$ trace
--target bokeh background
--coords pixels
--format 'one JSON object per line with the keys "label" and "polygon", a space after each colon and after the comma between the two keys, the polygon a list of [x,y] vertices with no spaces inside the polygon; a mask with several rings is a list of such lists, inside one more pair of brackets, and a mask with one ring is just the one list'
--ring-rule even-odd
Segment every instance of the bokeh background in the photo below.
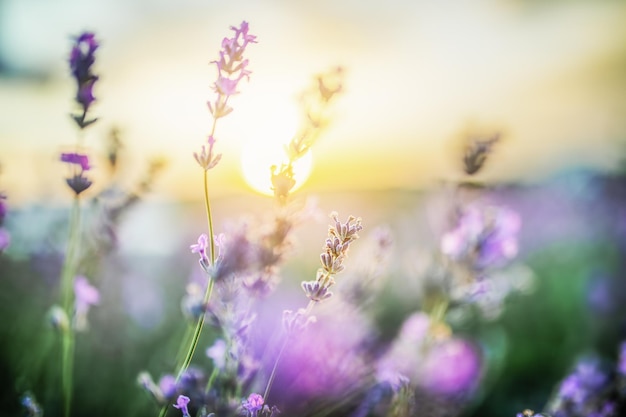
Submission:
{"label": "bokeh background", "polygon": [[[516,0],[343,2],[270,1],[61,0],[0,0],[0,187],[9,197],[6,225],[12,236],[11,247],[0,256],[1,376],[4,389],[0,399],[0,415],[17,415],[19,395],[32,389],[47,406],[55,405],[55,366],[54,336],[43,319],[55,299],[70,196],[64,183],[65,167],[58,162],[58,153],[73,146],[77,132],[68,114],[74,109],[74,86],[66,63],[73,34],[93,30],[101,41],[94,70],[101,77],[95,88],[97,124],[88,129],[85,142],[96,159],[91,197],[111,184],[133,189],[142,179],[151,157],[165,157],[166,165],[139,202],[116,224],[117,248],[98,259],[102,270],[96,279],[103,295],[102,306],[92,313],[91,331],[78,351],[77,363],[98,362],[77,371],[76,415],[149,415],[155,408],[134,382],[139,371],[164,372],[164,357],[175,348],[181,321],[180,298],[196,261],[186,248],[205,227],[202,208],[201,175],[191,155],[204,141],[212,123],[206,105],[216,70],[210,65],[229,26],[246,20],[260,42],[247,50],[253,75],[231,102],[236,111],[220,122],[217,138],[224,160],[211,175],[217,229],[242,216],[261,217],[272,209],[272,199],[253,189],[242,175],[242,154],[250,150],[278,149],[297,130],[299,114],[297,95],[317,73],[339,65],[345,69],[345,88],[335,102],[330,125],[312,151],[312,172],[297,193],[298,198],[316,197],[321,211],[360,215],[368,229],[387,224],[394,233],[395,258],[374,316],[383,337],[392,338],[404,316],[418,306],[408,262],[437,246],[451,183],[461,179],[460,145],[465,137],[501,133],[502,138],[478,179],[490,186],[487,196],[522,213],[521,260],[535,275],[533,292],[512,297],[499,318],[461,330],[479,337],[488,348],[494,370],[466,414],[485,416],[513,415],[525,408],[541,409],[556,385],[580,355],[593,351],[615,360],[617,343],[626,336],[624,253],[626,249],[626,183],[624,179],[626,124],[626,2],[615,0]],[[302,226],[293,260],[286,265],[284,284],[289,295],[314,268],[327,223],[323,220]],[[116,128],[124,145],[115,174],[106,170],[107,141]]]}

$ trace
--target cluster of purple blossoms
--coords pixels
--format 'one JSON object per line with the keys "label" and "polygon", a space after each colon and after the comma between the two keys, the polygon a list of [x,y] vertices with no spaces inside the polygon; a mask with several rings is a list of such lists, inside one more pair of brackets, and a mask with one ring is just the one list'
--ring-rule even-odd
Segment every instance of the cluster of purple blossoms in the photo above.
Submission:
{"label": "cluster of purple blossoms", "polygon": [[217,95],[214,101],[207,103],[214,120],[213,128],[209,136],[207,145],[203,145],[200,153],[194,153],[194,157],[200,166],[206,171],[216,166],[221,158],[221,154],[214,154],[214,147],[216,140],[214,136],[215,124],[216,120],[229,114],[233,109],[227,104],[230,97],[238,93],[237,88],[240,81],[244,78],[249,79],[250,72],[247,68],[249,61],[244,58],[244,53],[249,43],[256,43],[256,36],[249,34],[249,24],[244,20],[239,27],[230,26],[235,33],[231,38],[224,38],[221,47],[219,60],[211,62],[216,64],[218,71],[218,78],[212,86]]}
{"label": "cluster of purple blossoms", "polygon": [[69,164],[71,172],[70,177],[66,178],[66,182],[70,188],[74,191],[75,195],[77,196],[91,186],[92,182],[86,177],[85,173],[91,169],[88,156],[86,154],[76,153],[62,153],[60,157],[61,161]]}
{"label": "cluster of purple blossoms", "polygon": [[514,211],[499,207],[488,207],[484,208],[474,205],[464,209],[459,218],[456,228],[443,236],[441,243],[441,252],[457,262],[461,262],[476,270],[481,270],[495,266],[500,266],[515,257],[518,252],[517,235],[520,229],[521,223],[520,216]]}
{"label": "cluster of purple blossoms", "polygon": [[86,120],[87,113],[90,106],[95,100],[93,93],[93,87],[98,78],[92,71],[92,66],[95,61],[95,52],[99,45],[98,44],[93,33],[89,32],[85,32],[76,38],[70,54],[69,63],[72,75],[77,83],[77,91],[75,99],[82,106],[82,114],[72,116],[80,128],[83,129],[96,121],[96,119]]}
{"label": "cluster of purple blossoms", "polygon": [[332,212],[331,217],[336,224],[329,226],[328,237],[325,242],[324,248],[324,252],[320,255],[320,259],[322,267],[318,269],[317,275],[315,280],[302,282],[302,287],[306,295],[311,301],[318,302],[329,298],[333,295],[329,289],[335,283],[334,276],[344,269],[343,263],[352,242],[359,238],[358,232],[363,229],[360,218],[350,216],[345,223],[340,223],[337,213]]}
{"label": "cluster of purple blossoms", "polygon": [[4,193],[0,192],[0,253],[8,247],[10,243],[10,235],[7,230],[3,226],[4,220],[6,216],[7,211],[7,207],[5,202],[7,198]]}
{"label": "cluster of purple blossoms", "polygon": [[181,410],[183,417],[190,417],[190,414],[188,409],[188,405],[190,401],[189,397],[183,395],[179,395],[177,399],[177,401],[174,407]]}
{"label": "cluster of purple blossoms", "polygon": [[554,417],[615,417],[624,415],[626,400],[626,392],[624,388],[625,376],[622,372],[622,363],[625,352],[622,344],[616,368],[612,370],[610,365],[596,357],[587,357],[578,362],[573,372],[563,379],[546,410]]}
{"label": "cluster of purple blossoms", "polygon": [[264,398],[259,394],[251,393],[248,398],[242,401],[242,407],[246,412],[246,417],[257,417],[259,411],[263,409],[264,403]]}

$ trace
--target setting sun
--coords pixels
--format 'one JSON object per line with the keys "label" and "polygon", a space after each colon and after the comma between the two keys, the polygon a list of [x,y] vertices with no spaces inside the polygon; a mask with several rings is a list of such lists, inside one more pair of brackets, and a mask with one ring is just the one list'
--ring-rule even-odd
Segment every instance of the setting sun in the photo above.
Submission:
{"label": "setting sun", "polygon": [[[250,115],[254,122],[250,124],[250,130],[243,135],[248,138],[244,143],[241,152],[241,172],[245,181],[253,190],[266,195],[273,195],[271,179],[271,167],[287,163],[288,159],[285,148],[297,132],[299,116],[297,108],[286,99],[281,100],[269,95],[263,95],[261,99],[252,105],[250,109],[269,108],[274,110],[270,112],[255,112]],[[293,163],[294,173],[296,184],[292,191],[302,186],[311,173],[313,160],[311,152],[307,152],[303,157]],[[245,113],[247,109],[243,108],[241,113]]]}
{"label": "setting sun", "polygon": [[[284,148],[288,140],[277,140],[282,138],[272,141],[250,141],[244,147],[241,158],[241,167],[243,176],[247,184],[256,191],[268,195],[273,195],[271,180],[271,166],[278,166],[282,163],[286,162],[286,158]],[[304,156],[293,164],[296,183],[294,190],[300,187],[310,175],[313,159],[310,151]]]}

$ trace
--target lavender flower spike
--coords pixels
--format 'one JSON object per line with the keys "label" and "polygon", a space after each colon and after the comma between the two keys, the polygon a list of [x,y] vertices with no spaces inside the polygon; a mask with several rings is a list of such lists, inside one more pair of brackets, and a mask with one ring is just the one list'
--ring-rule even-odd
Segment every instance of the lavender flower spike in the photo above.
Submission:
{"label": "lavender flower spike", "polygon": [[190,414],[188,410],[188,405],[190,401],[189,397],[183,395],[179,395],[177,399],[177,401],[175,405],[174,403],[174,407],[181,410],[183,414],[183,417],[190,417]]}
{"label": "lavender flower spike", "polygon": [[91,68],[95,61],[95,52],[99,45],[96,40],[94,34],[90,32],[84,32],[76,38],[70,53],[69,62],[71,73],[75,80],[77,85],[76,102],[81,105],[82,111],[82,115],[73,115],[73,118],[81,129],[83,129],[96,121],[97,119],[85,120],[89,108],[95,100],[93,93],[93,88],[95,83],[99,77],[93,74]]}
{"label": "lavender flower spike", "polygon": [[[66,182],[71,189],[78,195],[90,187],[92,183],[84,174],[87,171],[91,169],[91,166],[87,155],[74,152],[75,153],[62,153],[60,157],[61,161],[70,164],[72,176],[66,179]],[[76,170],[79,166],[80,171]]]}
{"label": "lavender flower spike", "polygon": [[263,408],[264,404],[264,398],[260,394],[252,393],[247,399],[242,402],[242,406],[245,411],[246,409],[246,417],[256,417],[259,411]]}

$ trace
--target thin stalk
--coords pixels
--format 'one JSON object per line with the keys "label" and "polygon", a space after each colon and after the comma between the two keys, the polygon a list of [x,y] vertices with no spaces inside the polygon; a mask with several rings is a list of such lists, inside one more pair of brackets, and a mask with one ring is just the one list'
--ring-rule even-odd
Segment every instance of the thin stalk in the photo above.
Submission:
{"label": "thin stalk", "polygon": [[[73,300],[72,291],[76,265],[75,264],[76,252],[78,248],[79,239],[80,217],[80,201],[78,195],[74,199],[70,220],[68,240],[65,259],[63,265],[61,275],[62,297],[62,304],[63,310],[69,319],[72,315],[72,306]],[[62,360],[61,381],[64,409],[64,416],[69,417],[71,408],[74,342],[74,333],[71,326],[63,331],[62,348]]]}
{"label": "thin stalk", "polygon": [[[284,337],[283,343],[274,363],[266,388],[263,395],[263,399],[267,402],[267,398],[271,390],[272,385],[275,378],[278,366],[286,347],[288,343],[290,334],[288,334]],[[315,301],[311,300],[307,306],[304,316],[308,316],[315,304]]]}
{"label": "thin stalk", "polygon": [[[187,353],[178,373],[177,380],[181,375],[187,369],[191,362],[201,334],[205,320],[205,314],[202,314],[199,318],[196,324]],[[211,265],[215,265],[216,258],[215,251],[215,243],[213,229],[213,224],[208,191],[208,178],[207,171],[204,171],[204,190],[205,204],[211,245],[210,252],[210,257]],[[203,305],[207,305],[210,300],[214,284],[214,281],[211,276],[203,299]]]}

